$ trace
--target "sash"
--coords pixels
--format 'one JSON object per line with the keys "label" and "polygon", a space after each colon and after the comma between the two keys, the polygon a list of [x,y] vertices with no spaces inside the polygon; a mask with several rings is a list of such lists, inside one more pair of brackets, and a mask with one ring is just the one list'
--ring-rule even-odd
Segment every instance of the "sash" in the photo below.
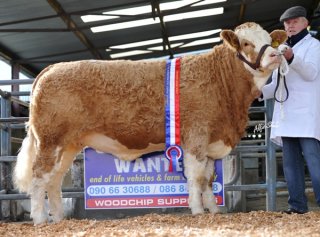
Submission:
{"label": "sash", "polygon": [[165,155],[169,162],[169,172],[176,171],[179,163],[183,158],[183,152],[180,146],[181,141],[180,138],[180,75],[180,57],[172,60],[168,60],[166,65],[165,84],[165,95],[166,99],[165,110],[166,142],[166,146]]}

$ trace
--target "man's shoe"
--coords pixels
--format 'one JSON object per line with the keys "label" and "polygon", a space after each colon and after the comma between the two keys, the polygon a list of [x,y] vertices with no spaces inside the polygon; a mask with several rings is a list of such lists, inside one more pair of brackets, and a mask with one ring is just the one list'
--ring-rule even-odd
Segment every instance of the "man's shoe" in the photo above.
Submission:
{"label": "man's shoe", "polygon": [[289,214],[294,214],[292,213],[299,214],[305,214],[307,211],[302,212],[304,211],[299,211],[292,208],[290,208],[284,211],[282,211],[282,213]]}

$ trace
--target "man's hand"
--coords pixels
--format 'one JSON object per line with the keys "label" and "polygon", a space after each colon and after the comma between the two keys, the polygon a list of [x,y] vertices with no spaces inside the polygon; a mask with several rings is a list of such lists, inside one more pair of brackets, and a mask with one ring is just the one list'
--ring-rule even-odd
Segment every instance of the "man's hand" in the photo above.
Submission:
{"label": "man's hand", "polygon": [[286,51],[285,49],[284,56],[288,62],[289,61],[293,58],[294,53],[293,55],[293,51],[292,48],[289,47]]}
{"label": "man's hand", "polygon": [[293,53],[292,47],[291,49],[288,45],[280,45],[278,49],[279,49],[279,50],[283,55],[287,61],[293,60],[292,59],[294,54]]}

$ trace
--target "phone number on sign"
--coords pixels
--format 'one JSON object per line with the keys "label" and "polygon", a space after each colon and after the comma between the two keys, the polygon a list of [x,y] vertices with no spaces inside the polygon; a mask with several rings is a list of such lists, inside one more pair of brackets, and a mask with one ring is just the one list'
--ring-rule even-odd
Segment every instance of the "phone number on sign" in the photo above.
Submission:
{"label": "phone number on sign", "polygon": [[128,196],[133,195],[151,195],[149,194],[155,195],[171,193],[174,194],[187,194],[188,192],[186,184],[182,183],[177,183],[173,184],[154,184],[124,185],[92,185],[87,188],[87,194],[91,196],[119,196],[119,195],[123,196],[128,195]]}
{"label": "phone number on sign", "polygon": [[[87,188],[87,194],[91,196],[115,196],[146,195],[150,195],[173,194],[188,194],[187,183],[174,183],[172,184],[154,184],[124,185],[92,185]],[[213,192],[216,193],[220,192],[222,189],[222,185],[219,183],[213,183]]]}

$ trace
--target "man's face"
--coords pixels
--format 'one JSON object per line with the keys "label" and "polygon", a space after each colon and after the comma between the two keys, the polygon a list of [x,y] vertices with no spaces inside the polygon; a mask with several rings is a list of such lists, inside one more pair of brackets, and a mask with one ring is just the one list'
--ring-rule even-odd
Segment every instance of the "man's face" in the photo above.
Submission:
{"label": "man's face", "polygon": [[306,18],[302,17],[298,17],[298,18],[289,19],[284,21],[284,26],[285,30],[287,33],[288,37],[290,37],[297,34],[307,27],[308,26],[308,22]]}

